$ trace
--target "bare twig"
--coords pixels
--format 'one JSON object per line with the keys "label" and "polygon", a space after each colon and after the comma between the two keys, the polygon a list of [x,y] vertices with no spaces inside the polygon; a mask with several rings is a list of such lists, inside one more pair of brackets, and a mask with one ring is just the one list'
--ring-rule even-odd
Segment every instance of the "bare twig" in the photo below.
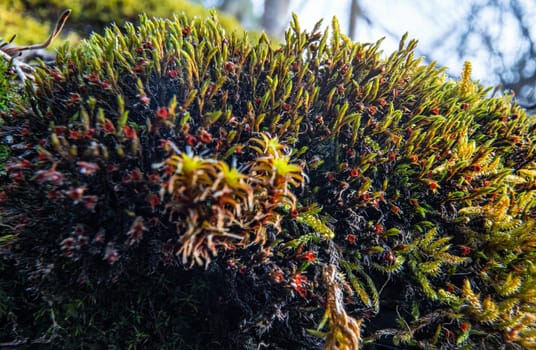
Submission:
{"label": "bare twig", "polygon": [[18,57],[24,51],[34,51],[47,48],[61,32],[71,12],[70,8],[62,12],[57,20],[54,28],[46,41],[42,42],[44,43],[22,46],[11,46],[10,44],[16,36],[11,37],[7,42],[0,45],[0,55],[6,62],[10,62],[11,65],[16,72],[19,78],[23,83],[27,79],[33,79],[31,74],[35,71],[31,66]]}

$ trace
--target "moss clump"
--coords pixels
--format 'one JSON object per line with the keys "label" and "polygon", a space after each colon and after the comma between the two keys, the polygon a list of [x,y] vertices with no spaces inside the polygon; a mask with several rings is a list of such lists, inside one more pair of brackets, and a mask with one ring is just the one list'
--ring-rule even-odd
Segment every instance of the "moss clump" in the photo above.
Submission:
{"label": "moss clump", "polygon": [[[264,35],[253,46],[245,36],[227,35],[214,18],[192,20],[180,15],[172,20],[141,18],[140,26],[109,27],[103,36],[94,35],[78,49],[59,51],[56,67],[42,67],[36,75],[35,87],[28,90],[27,110],[6,116],[2,132],[14,138],[0,208],[11,242],[3,246],[2,255],[41,304],[31,306],[41,314],[55,315],[50,325],[44,320],[32,329],[35,337],[49,333],[52,346],[172,346],[210,348],[255,349],[265,344],[275,349],[304,348],[356,349],[400,345],[409,348],[495,348],[499,344],[534,347],[534,315],[535,193],[534,122],[508,97],[486,98],[487,90],[470,81],[468,67],[461,82],[447,80],[441,70],[414,57],[415,41],[401,41],[399,50],[382,59],[378,44],[353,43],[340,34],[335,20],[332,33],[302,32],[295,18],[283,44],[275,49]],[[11,321],[31,333],[28,323]]]}

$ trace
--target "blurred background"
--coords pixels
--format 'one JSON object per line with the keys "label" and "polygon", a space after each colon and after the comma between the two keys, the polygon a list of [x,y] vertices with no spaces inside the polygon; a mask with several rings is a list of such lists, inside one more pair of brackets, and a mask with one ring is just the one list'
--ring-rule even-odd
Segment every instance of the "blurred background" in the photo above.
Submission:
{"label": "blurred background", "polygon": [[93,31],[100,32],[110,22],[136,21],[138,13],[144,12],[157,16],[171,16],[173,12],[184,11],[194,16],[203,16],[209,13],[207,9],[214,8],[221,12],[220,18],[228,29],[233,30],[243,27],[253,32],[265,31],[274,38],[282,39],[292,12],[297,13],[303,28],[311,29],[318,20],[323,19],[322,30],[330,24],[333,16],[338,18],[343,32],[355,41],[374,42],[384,37],[383,48],[385,55],[396,49],[402,35],[408,31],[409,37],[419,39],[418,54],[425,57],[426,62],[436,61],[438,65],[449,67],[448,74],[455,78],[459,76],[464,61],[469,60],[473,63],[473,78],[485,85],[513,91],[522,106],[531,107],[536,104],[536,18],[536,0],[396,0],[194,0],[188,1],[170,0],[0,0],[0,38],[7,40],[15,33],[17,44],[35,43],[45,39],[59,12],[65,8],[71,8],[73,12],[64,35],[65,40],[75,42],[86,37]]}

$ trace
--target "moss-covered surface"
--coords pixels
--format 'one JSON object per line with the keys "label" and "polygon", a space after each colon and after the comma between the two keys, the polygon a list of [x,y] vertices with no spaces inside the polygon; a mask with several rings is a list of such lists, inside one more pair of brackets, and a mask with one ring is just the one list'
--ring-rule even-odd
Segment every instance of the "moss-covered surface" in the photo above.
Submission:
{"label": "moss-covered surface", "polygon": [[[209,17],[210,11],[202,6],[182,0],[178,1],[174,0],[136,0],[128,1],[116,0],[112,1],[106,0],[81,0],[77,1],[65,0],[31,0],[27,1],[15,0],[9,0],[8,2],[0,4],[0,38],[6,40],[16,33],[17,45],[32,44],[44,41],[58,16],[64,9],[71,9],[72,11],[64,37],[52,45],[57,48],[67,41],[71,44],[75,44],[80,41],[80,37],[85,38],[93,31],[101,33],[108,24],[115,23],[122,26],[125,22],[137,22],[139,13],[145,13],[150,16],[165,17],[171,17],[175,14],[185,13],[188,17]],[[219,21],[227,31],[243,30],[239,22],[231,16],[221,15]]]}
{"label": "moss-covered surface", "polygon": [[1,276],[5,299],[1,340],[11,340],[18,336],[46,340],[52,348],[125,348],[320,349],[372,349],[387,346],[430,349],[487,349],[505,346],[535,348],[535,182],[536,174],[534,121],[509,97],[487,98],[487,90],[470,80],[471,64],[467,64],[460,82],[446,79],[443,71],[414,57],[415,41],[402,40],[399,50],[382,59],[378,44],[353,43],[340,34],[336,20],[331,33],[302,33],[296,20],[280,48],[274,48],[264,35],[253,46],[244,35],[227,34],[214,18],[192,20],[183,16],[170,20],[142,18],[140,26],[111,27],[75,49],[59,51],[56,66],[39,69],[24,111],[5,115],[0,138],[13,137],[4,188],[0,194],[0,216],[4,217],[1,245],[5,275]]}

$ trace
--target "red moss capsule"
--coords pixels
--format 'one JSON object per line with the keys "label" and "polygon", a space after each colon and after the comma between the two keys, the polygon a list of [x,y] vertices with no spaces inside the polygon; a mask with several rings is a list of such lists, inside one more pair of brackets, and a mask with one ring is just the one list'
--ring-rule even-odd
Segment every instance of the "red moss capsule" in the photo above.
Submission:
{"label": "red moss capsule", "polygon": [[389,251],[385,253],[383,257],[385,261],[389,264],[391,264],[395,262],[396,258],[394,254],[390,251]]}
{"label": "red moss capsule", "polygon": [[350,175],[351,177],[355,177],[359,176],[359,169],[353,168],[352,170],[351,168]]}
{"label": "red moss capsule", "polygon": [[308,262],[314,262],[316,259],[316,255],[314,251],[310,250],[307,251],[300,255],[300,259],[301,259]]}
{"label": "red moss capsule", "polygon": [[346,237],[347,242],[351,244],[355,244],[356,243],[356,239],[357,239],[355,234],[348,234]]}
{"label": "red moss capsule", "polygon": [[83,196],[85,189],[84,187],[79,187],[75,188],[71,188],[69,192],[68,191],[68,196],[76,203],[80,202]]}
{"label": "red moss capsule", "polygon": [[115,127],[113,123],[108,119],[106,119],[102,127],[103,131],[107,134],[114,134],[115,132]]}
{"label": "red moss capsule", "polygon": [[210,143],[212,140],[212,136],[209,132],[205,130],[201,130],[201,131],[199,134],[199,138],[201,142],[206,143]]}
{"label": "red moss capsule", "polygon": [[229,72],[231,72],[235,70],[235,64],[233,62],[229,61],[227,61],[224,66],[224,69]]}
{"label": "red moss capsule", "polygon": [[157,118],[162,120],[167,118],[169,116],[169,112],[168,108],[164,106],[165,107],[159,107],[156,112],[156,114]]}
{"label": "red moss capsule", "polygon": [[154,46],[152,42],[148,41],[144,41],[142,44],[145,49],[149,49],[150,50],[154,49]]}
{"label": "red moss capsule", "polygon": [[307,276],[306,276],[301,273],[299,273],[292,276],[291,281],[291,285],[298,293],[301,297],[305,297],[307,293],[307,291],[305,288],[308,283],[308,281]]}
{"label": "red moss capsule", "polygon": [[135,139],[137,138],[137,134],[135,129],[128,125],[125,125],[123,128],[123,130],[124,134],[127,139]]}
{"label": "red moss capsule", "polygon": [[93,83],[98,83],[100,81],[99,76],[95,73],[90,73],[92,74],[84,75],[84,77],[88,82]]}
{"label": "red moss capsule", "polygon": [[192,135],[187,135],[185,139],[185,143],[189,146],[193,147],[197,145],[197,139],[196,137]]}
{"label": "red moss capsule", "polygon": [[458,245],[458,247],[460,250],[460,254],[463,256],[468,256],[470,255],[472,250],[471,249],[469,246],[465,245]]}
{"label": "red moss capsule", "polygon": [[43,152],[39,152],[38,156],[38,160],[40,161],[44,161],[48,159],[48,155],[47,154]]}
{"label": "red moss capsule", "polygon": [[141,171],[139,169],[135,169],[129,172],[129,174],[130,179],[134,182],[138,182],[142,180],[143,179],[143,175]]}
{"label": "red moss capsule", "polygon": [[145,95],[141,95],[143,96],[140,96],[140,102],[143,104],[148,105],[150,102],[150,98]]}
{"label": "red moss capsule", "polygon": [[284,277],[283,273],[279,271],[276,271],[271,273],[271,276],[276,283],[281,283],[283,281],[283,277]]}
{"label": "red moss capsule", "polygon": [[105,251],[104,255],[103,260],[105,260],[112,265],[118,261],[120,256],[117,250],[113,248],[110,246],[108,246]]}
{"label": "red moss capsule", "polygon": [[96,206],[98,202],[98,197],[93,195],[89,196],[84,196],[82,199],[82,203],[88,210],[93,211],[94,211]]}
{"label": "red moss capsule", "polygon": [[47,192],[47,198],[51,200],[54,200],[60,198],[60,194],[59,191],[53,190],[51,190]]}
{"label": "red moss capsule", "polygon": [[375,224],[374,228],[375,232],[375,233],[379,234],[383,232],[383,226],[380,224]]}
{"label": "red moss capsule", "polygon": [[74,249],[76,245],[76,240],[73,238],[75,237],[69,237],[65,239],[64,238],[60,244],[62,250],[70,250]]}
{"label": "red moss capsule", "polygon": [[95,134],[95,130],[94,128],[90,128],[88,129],[83,132],[83,136],[85,139],[89,139],[93,137]]}
{"label": "red moss capsule", "polygon": [[76,130],[70,130],[69,133],[69,138],[73,140],[77,140],[81,138],[81,134],[80,131]]}
{"label": "red moss capsule", "polygon": [[88,162],[81,161],[77,163],[80,169],[80,173],[86,175],[93,175],[99,170],[99,166],[97,164]]}
{"label": "red moss capsule", "polygon": [[53,79],[56,82],[60,82],[64,80],[64,78],[62,74],[58,71],[55,69],[53,69],[49,71],[50,75]]}
{"label": "red moss capsule", "polygon": [[148,230],[144,224],[144,221],[142,217],[137,217],[131,226],[127,234],[130,238],[129,244],[132,245],[137,243],[140,242],[143,237],[143,232]]}
{"label": "red moss capsule", "polygon": [[187,36],[191,34],[191,28],[189,27],[184,27],[182,30],[182,32],[183,36]]}

